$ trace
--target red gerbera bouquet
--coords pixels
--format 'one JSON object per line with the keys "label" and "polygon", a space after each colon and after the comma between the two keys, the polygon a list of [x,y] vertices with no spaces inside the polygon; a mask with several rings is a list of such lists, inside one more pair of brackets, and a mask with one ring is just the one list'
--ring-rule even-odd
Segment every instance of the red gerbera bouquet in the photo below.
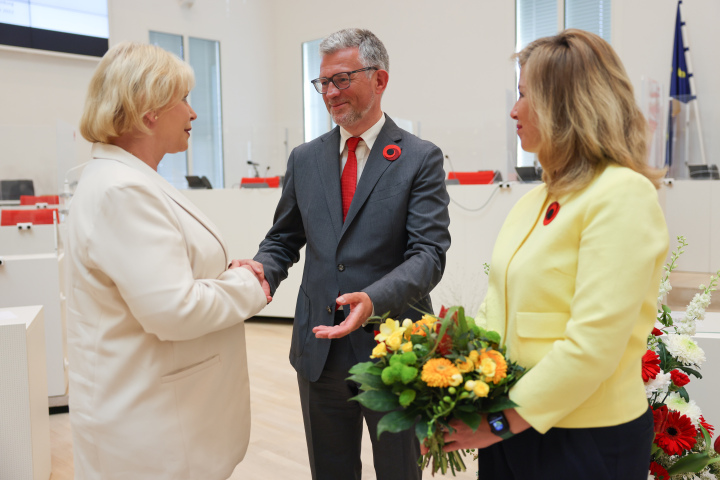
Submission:
{"label": "red gerbera bouquet", "polygon": [[697,404],[691,400],[685,387],[691,381],[690,376],[702,379],[699,369],[705,359],[705,354],[691,337],[695,333],[697,321],[702,320],[712,293],[716,288],[719,273],[711,277],[709,286],[700,286],[701,292],[694,297],[681,320],[674,320],[668,307],[662,303],[670,288],[669,275],[675,268],[677,261],[686,244],[684,237],[678,237],[679,247],[671,254],[671,262],[665,267],[658,300],[661,307],[658,312],[658,323],[648,338],[648,349],[642,360],[642,376],[651,408],[653,412],[655,436],[649,470],[650,476],[656,480],[686,479],[688,473],[701,473],[703,478],[720,478],[720,456],[714,450],[710,441],[715,427],[706,422]]}

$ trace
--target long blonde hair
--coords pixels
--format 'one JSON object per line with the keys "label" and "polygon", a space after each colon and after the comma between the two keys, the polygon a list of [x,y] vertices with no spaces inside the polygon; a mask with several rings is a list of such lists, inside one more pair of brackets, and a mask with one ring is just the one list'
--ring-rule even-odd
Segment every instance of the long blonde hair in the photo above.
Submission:
{"label": "long blonde hair", "polygon": [[108,143],[110,139],[136,129],[141,132],[151,133],[143,121],[144,114],[154,111],[160,113],[180,101],[194,86],[194,75],[191,67],[174,55],[157,46],[130,42],[123,42],[110,49],[103,57],[90,82],[80,126],[81,133],[87,141]]}
{"label": "long blonde hair", "polygon": [[646,176],[658,188],[665,171],[654,169],[648,165],[648,124],[635,101],[632,85],[618,56],[607,42],[597,35],[577,29],[568,29],[556,35],[535,40],[516,55],[525,81],[525,93],[532,109],[536,114],[540,143],[537,153],[544,170],[543,177],[551,193],[558,195],[583,188],[608,164],[613,163],[628,167]]}

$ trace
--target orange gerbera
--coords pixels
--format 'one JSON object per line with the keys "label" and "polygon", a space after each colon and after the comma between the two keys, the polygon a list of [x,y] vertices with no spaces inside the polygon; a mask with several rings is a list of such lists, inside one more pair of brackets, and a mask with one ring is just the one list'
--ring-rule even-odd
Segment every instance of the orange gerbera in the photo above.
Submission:
{"label": "orange gerbera", "polygon": [[421,375],[421,380],[431,387],[447,387],[451,385],[453,375],[460,373],[456,366],[448,359],[444,358],[435,358],[427,361],[427,362],[423,367]]}
{"label": "orange gerbera", "polygon": [[480,364],[486,363],[487,364],[489,360],[493,362],[495,367],[492,375],[485,378],[486,382],[492,381],[493,383],[498,384],[501,380],[507,376],[507,365],[506,361],[500,352],[490,349],[482,349],[480,356]]}

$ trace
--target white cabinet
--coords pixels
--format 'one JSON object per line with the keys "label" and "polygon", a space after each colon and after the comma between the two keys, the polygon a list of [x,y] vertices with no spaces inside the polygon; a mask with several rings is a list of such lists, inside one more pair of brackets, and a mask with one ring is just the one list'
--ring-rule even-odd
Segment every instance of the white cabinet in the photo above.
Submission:
{"label": "white cabinet", "polygon": [[42,306],[27,306],[0,310],[0,453],[0,479],[27,480],[48,480],[51,472],[50,435],[49,424],[48,399],[45,365],[45,341]]}

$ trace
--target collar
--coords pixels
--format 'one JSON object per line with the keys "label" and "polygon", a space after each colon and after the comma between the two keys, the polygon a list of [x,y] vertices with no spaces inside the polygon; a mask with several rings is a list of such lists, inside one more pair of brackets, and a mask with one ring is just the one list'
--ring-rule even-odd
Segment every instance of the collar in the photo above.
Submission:
{"label": "collar", "polygon": [[[363,141],[368,146],[368,151],[372,150],[372,147],[385,123],[385,114],[382,112],[381,118],[371,127],[360,135]],[[340,155],[343,153],[347,139],[355,136],[351,134],[341,126],[340,131],[341,138],[340,141]]]}

